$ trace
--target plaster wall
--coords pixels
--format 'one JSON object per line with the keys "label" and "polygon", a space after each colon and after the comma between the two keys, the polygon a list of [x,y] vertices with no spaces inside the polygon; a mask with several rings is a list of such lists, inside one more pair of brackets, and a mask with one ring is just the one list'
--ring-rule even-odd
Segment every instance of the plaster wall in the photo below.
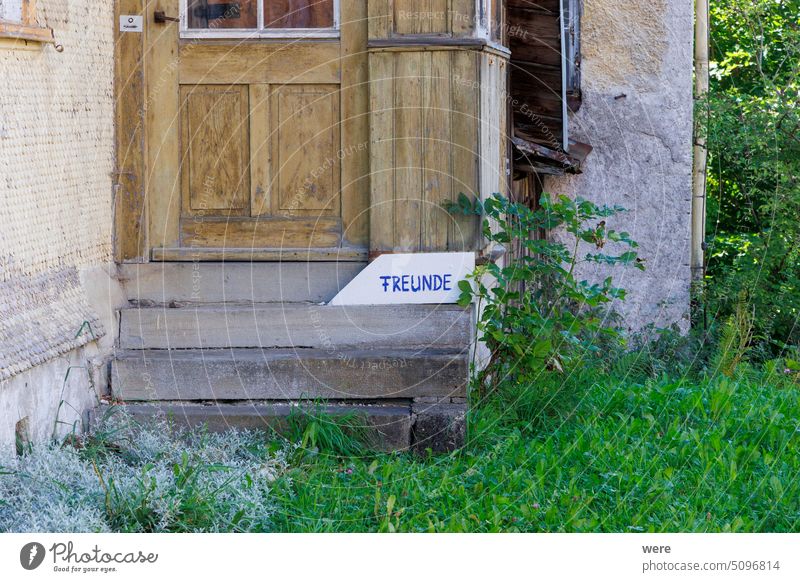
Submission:
{"label": "plaster wall", "polygon": [[[580,196],[601,204],[621,205],[629,211],[609,221],[611,227],[629,232],[640,245],[639,252],[648,269],[643,273],[634,269],[613,269],[615,282],[629,291],[627,300],[614,306],[632,331],[651,323],[661,328],[676,323],[685,330],[688,325],[690,273],[689,262],[692,149],[692,71],[693,3],[689,0],[636,0],[628,3],[611,0],[584,0],[581,38],[583,106],[570,119],[571,138],[594,146],[580,175],[546,178],[545,189],[552,193]],[[585,279],[596,280],[609,275],[609,269],[585,264],[580,272]]]}
{"label": "plaster wall", "polygon": [[30,439],[44,439],[71,429],[86,407],[94,404],[104,382],[104,361],[111,351],[115,326],[113,308],[121,299],[112,261],[112,204],[114,163],[113,91],[114,51],[113,2],[82,0],[38,0],[37,23],[52,28],[56,42],[64,48],[58,53],[52,45],[0,39],[0,254],[0,451],[14,450],[15,430],[22,419]]}

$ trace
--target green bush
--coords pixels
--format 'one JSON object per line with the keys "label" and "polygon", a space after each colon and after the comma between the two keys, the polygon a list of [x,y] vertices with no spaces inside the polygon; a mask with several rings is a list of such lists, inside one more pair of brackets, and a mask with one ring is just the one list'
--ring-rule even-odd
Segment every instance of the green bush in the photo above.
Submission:
{"label": "green bush", "polygon": [[[626,232],[618,232],[607,227],[605,219],[624,210],[619,207],[598,206],[588,200],[542,195],[539,208],[535,210],[497,194],[483,202],[473,202],[462,193],[457,203],[447,207],[450,211],[484,215],[483,236],[491,244],[499,244],[515,251],[507,253],[501,265],[493,262],[477,267],[467,280],[459,282],[462,306],[476,302],[479,313],[477,326],[480,340],[485,342],[491,353],[490,361],[478,374],[479,399],[500,384],[531,386],[541,382],[543,370],[562,372],[577,365],[577,361],[598,350],[603,342],[621,342],[621,337],[609,320],[608,305],[615,299],[625,299],[625,290],[614,286],[610,276],[597,284],[576,277],[576,266],[582,262],[644,267],[634,250],[637,245]],[[556,229],[568,237],[569,243],[535,236],[537,232]],[[613,246],[619,253],[608,252]]]}
{"label": "green bush", "polygon": [[800,88],[800,27],[796,26],[800,3],[796,0],[726,0],[711,2],[712,44],[710,97],[700,108],[698,118],[702,127],[707,123],[709,153],[706,297],[709,315],[724,322],[734,316],[743,290],[753,311],[754,357],[764,360],[774,357],[789,347],[800,344],[800,199]]}

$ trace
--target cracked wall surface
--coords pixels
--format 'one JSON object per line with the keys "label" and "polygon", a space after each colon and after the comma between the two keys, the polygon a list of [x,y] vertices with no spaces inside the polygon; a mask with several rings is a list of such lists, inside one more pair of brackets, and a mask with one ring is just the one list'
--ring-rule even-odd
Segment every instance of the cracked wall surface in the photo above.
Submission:
{"label": "cracked wall surface", "polygon": [[[612,0],[584,0],[581,41],[583,106],[570,120],[571,138],[594,146],[581,175],[547,178],[545,188],[550,192],[587,198],[598,203],[623,205],[629,212],[608,222],[615,229],[628,231],[640,244],[639,254],[646,262],[647,272],[620,268],[611,272],[619,284],[628,290],[628,300],[613,307],[623,315],[626,327],[635,331],[650,323],[663,328],[677,322],[684,330],[688,325],[690,272],[689,265],[692,150],[692,72],[693,4],[690,0],[635,0],[629,3]],[[583,264],[580,274],[593,281],[608,274],[608,269]]]}

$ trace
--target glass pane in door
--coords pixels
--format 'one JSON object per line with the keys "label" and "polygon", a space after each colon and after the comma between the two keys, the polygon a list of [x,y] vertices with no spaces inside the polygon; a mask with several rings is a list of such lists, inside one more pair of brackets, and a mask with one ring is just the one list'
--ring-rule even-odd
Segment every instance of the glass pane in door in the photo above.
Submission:
{"label": "glass pane in door", "polygon": [[220,0],[188,0],[188,29],[254,29],[258,26],[257,9],[257,0],[238,0],[234,1]]}
{"label": "glass pane in door", "polygon": [[264,27],[268,29],[283,28],[332,28],[334,24],[334,0],[264,0]]}

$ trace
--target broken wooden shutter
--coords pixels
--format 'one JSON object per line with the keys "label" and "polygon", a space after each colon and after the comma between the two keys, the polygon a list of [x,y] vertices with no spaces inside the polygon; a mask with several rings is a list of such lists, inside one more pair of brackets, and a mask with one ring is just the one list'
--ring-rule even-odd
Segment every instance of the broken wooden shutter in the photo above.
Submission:
{"label": "broken wooden shutter", "polygon": [[555,174],[578,170],[580,162],[591,147],[570,142],[568,119],[568,109],[579,101],[579,28],[580,0],[507,0],[509,45],[511,50],[511,89],[513,116],[512,142],[514,146],[515,170]]}
{"label": "broken wooden shutter", "polygon": [[581,0],[562,0],[564,40],[565,47],[564,56],[566,75],[566,97],[569,110],[575,112],[580,108],[581,102],[580,75],[580,26],[582,10]]}
{"label": "broken wooden shutter", "polygon": [[569,150],[569,131],[567,101],[567,81],[568,77],[567,68],[567,46],[568,26],[566,22],[567,6],[570,0],[561,0],[559,4],[559,34],[561,58],[560,62],[561,76],[561,95],[562,137],[561,149],[565,152]]}

